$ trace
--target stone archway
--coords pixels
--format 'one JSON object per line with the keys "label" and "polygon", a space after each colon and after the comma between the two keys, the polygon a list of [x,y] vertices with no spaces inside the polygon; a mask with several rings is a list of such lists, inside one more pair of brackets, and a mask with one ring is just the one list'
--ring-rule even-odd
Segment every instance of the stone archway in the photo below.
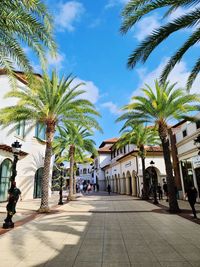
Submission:
{"label": "stone archway", "polygon": [[114,192],[117,193],[118,192],[118,188],[117,175],[115,173],[114,180],[115,188]]}
{"label": "stone archway", "polygon": [[126,194],[128,195],[132,195],[132,179],[131,175],[129,171],[127,171],[126,176]]}
{"label": "stone archway", "polygon": [[132,174],[132,194],[133,196],[137,196],[138,191],[137,186],[137,176],[135,171],[133,171]]}
{"label": "stone archway", "polygon": [[120,174],[118,174],[118,193],[121,194],[121,183]]}

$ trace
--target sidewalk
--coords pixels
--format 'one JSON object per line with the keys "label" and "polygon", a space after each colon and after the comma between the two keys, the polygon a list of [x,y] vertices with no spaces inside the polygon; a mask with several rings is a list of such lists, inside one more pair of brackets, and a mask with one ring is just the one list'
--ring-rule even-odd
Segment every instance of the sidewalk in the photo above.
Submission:
{"label": "sidewalk", "polygon": [[[41,199],[34,199],[30,200],[26,200],[18,201],[16,211],[17,209],[17,213],[13,216],[13,222],[15,223],[15,227],[19,226],[29,221],[34,219],[39,216],[41,215],[37,213],[37,211],[40,207],[40,203]],[[189,220],[193,218],[192,212],[189,204],[188,201],[178,200],[179,206],[182,211],[180,215],[186,219],[190,219]],[[0,234],[9,231],[1,229],[3,224],[6,217],[6,208],[7,202],[3,202],[5,203],[0,203]],[[56,208],[58,208],[59,193],[55,192],[49,199],[49,206],[51,209]],[[162,210],[162,206],[169,207],[169,203],[164,199],[162,200],[158,200],[160,205],[159,206]],[[197,211],[197,216],[200,218],[200,203],[196,203],[195,207]],[[65,192],[63,199],[64,205],[66,202],[66,194]],[[100,194],[107,196],[107,193],[100,192]],[[82,194],[77,194],[78,198],[82,196]],[[200,224],[200,219],[199,220],[195,222]],[[113,196],[118,196],[117,194],[113,194]],[[88,195],[83,196],[87,198]],[[69,206],[73,207],[73,204]],[[151,203],[151,199],[149,202]]]}
{"label": "sidewalk", "polygon": [[[48,215],[42,216],[0,236],[0,247],[1,254],[0,267],[84,267],[196,267],[200,267],[200,226],[175,214],[163,213],[161,208],[150,203],[130,196],[111,194],[110,196],[103,192],[80,196],[77,201],[73,201],[57,208],[55,212]],[[187,206],[186,202],[181,204]]]}
{"label": "sidewalk", "polygon": [[[18,224],[15,225],[17,226],[22,224],[26,221],[27,221],[31,220],[38,216],[37,210],[39,209],[40,205],[41,199],[34,199],[30,200],[23,200],[21,201],[19,200],[16,207],[16,213],[13,217],[13,222]],[[1,229],[7,214],[6,208],[7,202],[2,202],[4,203],[0,203],[0,234],[6,232],[5,230],[2,231]],[[49,207],[52,208],[57,206],[59,198],[58,192],[57,192],[53,194],[52,195],[49,199]],[[66,201],[66,197],[65,200],[63,201]]]}

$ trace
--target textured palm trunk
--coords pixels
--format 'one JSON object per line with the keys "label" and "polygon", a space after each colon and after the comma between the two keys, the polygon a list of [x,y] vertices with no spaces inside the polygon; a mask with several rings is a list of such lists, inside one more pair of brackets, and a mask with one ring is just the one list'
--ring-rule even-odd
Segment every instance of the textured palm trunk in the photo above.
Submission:
{"label": "textured palm trunk", "polygon": [[75,196],[76,192],[76,176],[75,171],[74,169],[73,176],[73,193]]}
{"label": "textured palm trunk", "polygon": [[167,176],[167,182],[169,198],[169,211],[173,213],[176,213],[180,211],[178,204],[177,197],[176,199],[175,181],[173,176],[171,159],[169,141],[168,134],[168,130],[166,125],[164,123],[160,123],[159,126],[159,134],[162,144],[164,157],[165,163],[166,172]]}
{"label": "textured palm trunk", "polygon": [[72,200],[73,196],[73,182],[74,166],[74,161],[75,147],[74,145],[70,145],[69,151],[70,161],[70,174],[69,187],[69,191],[68,200]]}
{"label": "textured palm trunk", "polygon": [[50,211],[48,202],[49,196],[49,182],[50,170],[52,151],[52,143],[54,135],[55,129],[55,125],[53,124],[49,124],[48,126],[47,124],[46,135],[46,145],[44,162],[44,166],[42,178],[41,197],[41,203],[40,207],[38,211],[44,213],[46,213]]}

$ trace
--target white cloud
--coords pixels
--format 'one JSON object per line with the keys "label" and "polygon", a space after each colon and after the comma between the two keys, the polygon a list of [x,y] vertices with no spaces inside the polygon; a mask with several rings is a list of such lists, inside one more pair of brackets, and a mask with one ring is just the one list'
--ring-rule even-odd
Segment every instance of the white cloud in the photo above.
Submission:
{"label": "white cloud", "polygon": [[117,106],[117,105],[110,101],[108,102],[106,102],[100,105],[103,107],[109,109],[110,113],[114,114],[115,115],[121,115],[122,113],[122,112]]}
{"label": "white cloud", "polygon": [[[162,72],[162,71],[168,60],[168,58],[164,58],[158,67],[152,71],[148,72],[147,69],[141,68],[137,69],[138,74],[140,78],[140,83],[137,89],[133,92],[132,96],[139,95],[141,95],[141,91],[140,88],[143,88],[145,84],[147,84],[152,87],[154,87],[154,81],[159,78]],[[178,64],[177,64],[170,74],[168,78],[171,84],[176,83],[178,87],[180,87],[184,88],[186,85],[188,77],[190,73],[185,62],[183,61],[182,61]],[[195,81],[191,89],[191,93],[199,93],[200,89],[200,75]]]}
{"label": "white cloud", "polygon": [[59,9],[58,13],[55,17],[55,21],[58,30],[65,30],[65,29],[71,32],[75,30],[74,23],[78,21],[85,10],[83,4],[77,1],[70,1],[68,2],[59,4]]}
{"label": "white cloud", "polygon": [[111,8],[117,5],[122,4],[126,4],[130,1],[128,0],[109,0],[106,6],[105,7],[106,9]]}
{"label": "white cloud", "polygon": [[62,68],[62,64],[65,59],[65,55],[61,53],[57,53],[56,56],[52,57],[49,52],[48,54],[47,52],[47,61],[50,66],[55,66],[57,69],[58,70]]}
{"label": "white cloud", "polygon": [[160,24],[158,16],[155,13],[154,15],[145,17],[139,21],[133,29],[134,33],[134,37],[139,41],[141,41],[142,40],[154,30],[158,28],[161,24]]}
{"label": "white cloud", "polygon": [[79,89],[81,89],[85,91],[86,92],[81,95],[81,98],[86,99],[90,101],[94,104],[98,101],[99,97],[99,90],[97,86],[91,81],[86,81],[79,78],[75,78],[72,84],[72,86],[74,86],[80,83],[84,83],[84,85],[80,86]]}

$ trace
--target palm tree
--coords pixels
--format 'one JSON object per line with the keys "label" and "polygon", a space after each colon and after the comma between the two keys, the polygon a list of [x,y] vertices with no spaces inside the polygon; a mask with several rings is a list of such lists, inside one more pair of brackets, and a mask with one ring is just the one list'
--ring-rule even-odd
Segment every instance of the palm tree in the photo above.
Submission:
{"label": "palm tree", "polygon": [[0,8],[1,12],[0,21],[0,64],[11,74],[13,70],[15,64],[27,73],[31,73],[32,68],[24,50],[23,51],[22,45],[28,45],[36,54],[40,59],[43,65],[45,61],[45,49],[47,48],[51,50],[52,52],[55,51],[55,43],[53,39],[52,32],[52,19],[45,4],[39,0],[35,1],[19,0],[14,0],[12,1],[0,1]]}
{"label": "palm tree", "polygon": [[146,179],[145,170],[145,164],[146,150],[145,146],[150,145],[159,145],[160,143],[158,139],[159,137],[157,134],[157,129],[154,127],[150,127],[143,125],[145,124],[135,123],[133,125],[132,121],[129,125],[128,121],[127,121],[121,131],[125,129],[126,129],[116,144],[116,147],[122,147],[127,144],[135,144],[139,150],[139,155],[141,159],[142,164],[143,184],[143,193],[142,198],[144,199],[148,199],[148,187]]}
{"label": "palm tree", "polygon": [[35,123],[40,123],[46,127],[46,146],[44,162],[44,170],[42,180],[42,188],[41,205],[39,211],[41,212],[45,212],[49,210],[48,201],[48,187],[50,168],[50,164],[52,153],[52,143],[57,125],[65,121],[70,123],[75,122],[79,123],[88,127],[99,127],[94,117],[99,114],[89,100],[81,99],[82,95],[85,91],[78,88],[83,84],[72,86],[73,78],[69,76],[67,78],[63,77],[59,79],[55,71],[53,70],[51,78],[45,73],[42,80],[37,80],[37,82],[33,88],[25,87],[21,87],[11,91],[5,96],[12,97],[19,100],[16,105],[7,107],[1,109],[0,122],[5,126],[14,125],[12,129],[14,131],[20,121],[25,120],[29,128],[34,127]]}
{"label": "palm tree", "polygon": [[[129,57],[128,62],[128,67],[133,68],[137,62],[146,62],[146,61],[154,49],[168,37],[174,33],[183,29],[191,27],[191,34],[183,44],[182,46],[177,49],[175,53],[171,57],[164,68],[161,75],[161,82],[166,81],[168,76],[171,71],[175,66],[183,57],[187,51],[200,41],[200,28],[198,24],[200,17],[200,8],[199,6],[200,0],[142,0],[132,0],[127,3],[122,13],[123,20],[121,28],[121,32],[125,33],[135,25],[141,18],[147,14],[160,8],[168,8],[165,16],[166,16],[174,12],[177,8],[181,7],[186,8],[191,7],[195,8],[190,10],[179,17],[154,30],[151,34],[148,35],[132,53]],[[200,70],[200,58],[198,57],[192,69],[189,77],[187,83],[188,90],[192,85]],[[194,30],[192,30],[193,26],[196,26]]]}
{"label": "palm tree", "polygon": [[[65,156],[62,157],[69,159],[70,163],[70,175],[69,192],[68,199],[71,200],[73,199],[73,193],[75,185],[75,182],[73,188],[74,172],[74,168],[76,164],[76,160],[81,161],[84,159],[83,153],[86,151],[95,154],[97,153],[95,147],[95,143],[90,137],[94,134],[91,130],[89,131],[80,124],[79,125],[73,124],[68,125],[64,124],[63,126],[59,127],[59,134],[60,135],[55,138],[55,151],[58,152],[58,151],[62,153],[64,150],[66,151]],[[98,129],[100,129],[99,126]]]}
{"label": "palm tree", "polygon": [[178,212],[179,210],[175,192],[175,183],[172,170],[172,166],[170,152],[170,148],[168,130],[169,126],[168,124],[170,120],[175,119],[182,119],[189,112],[196,110],[197,107],[193,105],[195,101],[200,101],[199,96],[195,94],[187,94],[186,91],[180,88],[175,90],[175,84],[171,85],[167,82],[162,85],[159,85],[158,81],[155,81],[155,88],[151,88],[150,86],[146,85],[146,87],[142,89],[144,96],[136,96],[132,98],[132,103],[128,104],[124,108],[127,112],[119,117],[118,121],[126,120],[128,124],[135,121],[140,122],[153,123],[157,127],[160,139],[162,144],[165,163],[167,178],[167,182],[169,194],[169,208],[170,212]]}

